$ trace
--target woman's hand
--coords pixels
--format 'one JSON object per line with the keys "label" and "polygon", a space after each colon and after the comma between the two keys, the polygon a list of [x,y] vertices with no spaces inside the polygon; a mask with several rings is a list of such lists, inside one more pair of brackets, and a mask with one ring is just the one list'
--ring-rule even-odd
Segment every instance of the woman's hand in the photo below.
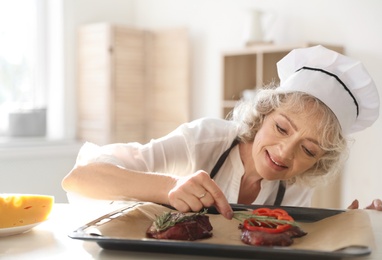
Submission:
{"label": "woman's hand", "polygon": [[222,215],[228,219],[232,219],[233,212],[225,196],[215,182],[210,178],[209,174],[203,171],[199,171],[190,176],[179,178],[174,188],[168,194],[170,205],[182,212],[195,211],[199,211],[205,207],[215,206]]}
{"label": "woman's hand", "polygon": [[[374,199],[371,204],[364,209],[371,209],[373,210],[382,211],[382,201],[379,199]],[[354,200],[348,208],[349,209],[357,209],[359,208],[359,204],[358,200]]]}

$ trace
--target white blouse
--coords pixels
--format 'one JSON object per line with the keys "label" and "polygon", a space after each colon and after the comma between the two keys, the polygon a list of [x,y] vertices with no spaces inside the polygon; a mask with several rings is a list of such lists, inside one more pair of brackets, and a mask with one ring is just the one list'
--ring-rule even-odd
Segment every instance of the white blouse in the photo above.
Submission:
{"label": "white blouse", "polygon": [[[100,146],[90,143],[85,143],[79,152],[76,163],[78,165],[83,165],[92,162],[104,162],[114,164],[127,169],[172,174],[179,176],[185,176],[193,173],[199,170],[210,172],[223,152],[228,149],[237,135],[237,127],[233,122],[222,119],[210,118],[203,118],[182,125],[169,134],[161,138],[153,140],[146,144],[132,143],[119,143]],[[244,167],[241,160],[238,145],[231,150],[229,155],[220,169],[214,179],[226,196],[229,203],[237,203],[238,199],[241,178],[244,173]],[[287,185],[282,205],[295,206],[310,206],[313,190],[309,187],[294,184],[292,185]],[[253,204],[268,205],[273,205],[276,197],[278,186],[278,181],[273,181],[261,180],[261,190]]]}

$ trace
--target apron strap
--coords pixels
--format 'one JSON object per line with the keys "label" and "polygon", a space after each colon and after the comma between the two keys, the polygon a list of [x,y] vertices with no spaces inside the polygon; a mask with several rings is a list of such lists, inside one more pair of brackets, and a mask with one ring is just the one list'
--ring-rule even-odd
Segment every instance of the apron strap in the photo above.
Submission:
{"label": "apron strap", "polygon": [[276,197],[274,204],[274,206],[281,206],[282,201],[285,193],[286,187],[285,182],[280,180],[279,183],[279,185]]}
{"label": "apron strap", "polygon": [[[217,162],[213,168],[210,174],[210,176],[212,179],[216,176],[222,165],[223,165],[231,150],[240,142],[238,138],[235,138],[232,143],[230,147],[220,156]],[[280,206],[282,202],[285,192],[286,187],[285,186],[285,182],[283,181],[279,181],[279,185],[276,197],[274,204],[274,206]]]}
{"label": "apron strap", "polygon": [[235,138],[232,143],[230,147],[222,154],[213,168],[210,174],[210,177],[213,179],[216,175],[225,161],[229,154],[232,149],[239,143],[239,139],[237,138]]}

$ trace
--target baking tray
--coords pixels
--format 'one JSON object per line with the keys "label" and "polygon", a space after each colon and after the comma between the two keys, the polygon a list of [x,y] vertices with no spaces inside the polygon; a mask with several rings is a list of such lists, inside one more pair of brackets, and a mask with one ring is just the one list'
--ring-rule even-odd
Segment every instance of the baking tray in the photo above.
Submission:
{"label": "baking tray", "polygon": [[[96,242],[102,249],[117,250],[140,251],[156,253],[168,253],[186,255],[198,255],[242,259],[270,259],[274,260],[281,259],[308,259],[312,260],[325,259],[339,259],[357,257],[369,255],[372,250],[368,247],[350,247],[335,251],[321,251],[292,249],[288,247],[260,247],[244,245],[240,246],[236,245],[226,245],[202,243],[198,243],[187,241],[146,239],[136,239],[105,236],[98,232],[98,226],[107,225],[110,221],[117,220],[130,212],[131,209],[143,204],[139,202],[128,206],[121,206],[121,208],[92,221],[80,227],[69,234],[69,238]],[[313,222],[342,213],[343,210],[297,207],[278,207],[286,210],[296,221],[303,222]],[[273,206],[263,205],[251,205],[231,204],[234,211],[239,211],[263,207],[274,208]],[[219,214],[214,207],[208,208],[208,214]]]}

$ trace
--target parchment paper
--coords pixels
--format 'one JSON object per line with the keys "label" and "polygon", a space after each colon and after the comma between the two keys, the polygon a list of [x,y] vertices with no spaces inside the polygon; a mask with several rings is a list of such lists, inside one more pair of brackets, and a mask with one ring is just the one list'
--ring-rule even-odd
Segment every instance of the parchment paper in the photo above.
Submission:
{"label": "parchment paper", "polygon": [[[353,246],[362,246],[371,248],[375,246],[373,234],[369,217],[363,210],[350,210],[345,212],[316,222],[308,223],[298,223],[303,230],[309,234],[300,238],[295,238],[293,244],[289,248],[321,251],[333,251]],[[151,203],[146,203],[123,212],[116,217],[111,218],[111,220],[102,224],[97,225],[99,232],[104,236],[114,238],[146,240],[146,231],[156,217],[171,210],[163,206]],[[192,241],[192,243],[210,243],[222,245],[236,245],[249,246],[240,241],[241,231],[238,229],[239,221],[234,219],[229,221],[220,215],[208,214],[211,223],[213,227],[213,235],[211,238]]]}

